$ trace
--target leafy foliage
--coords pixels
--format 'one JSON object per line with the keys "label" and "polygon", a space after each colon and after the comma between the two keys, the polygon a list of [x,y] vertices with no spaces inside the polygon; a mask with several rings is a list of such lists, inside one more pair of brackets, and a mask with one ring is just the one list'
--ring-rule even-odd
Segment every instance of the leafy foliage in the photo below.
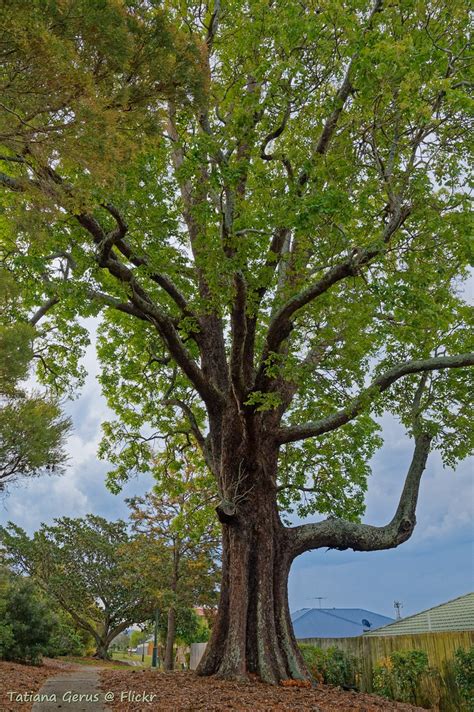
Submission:
{"label": "leafy foliage", "polygon": [[[252,540],[265,536],[258,517],[264,499],[272,543],[283,536],[292,556],[319,545],[368,550],[399,545],[413,532],[419,484],[430,448],[438,448],[446,465],[453,466],[473,449],[473,430],[468,408],[472,382],[472,313],[462,293],[472,256],[467,169],[470,152],[470,66],[465,31],[470,10],[467,0],[333,3],[271,2],[167,2],[158,10],[154,3],[105,0],[92,9],[82,0],[37,2],[31,17],[15,3],[6,18],[3,80],[7,93],[0,120],[3,235],[0,260],[17,281],[23,299],[9,317],[21,321],[40,306],[55,303],[42,316],[40,377],[66,394],[81,378],[80,356],[88,339],[81,318],[98,316],[102,390],[118,419],[105,425],[100,455],[113,463],[109,486],[116,492],[130,475],[149,470],[155,452],[178,433],[196,444],[216,483],[222,526],[236,526]],[[415,443],[415,455],[393,523],[376,529],[360,524],[372,456],[381,444],[377,421],[386,413],[396,416]],[[323,522],[281,534],[277,510],[329,515]],[[250,644],[241,638],[258,627],[253,623],[233,632],[245,659]],[[268,656],[260,671],[280,680],[293,665],[279,671]],[[207,657],[218,667],[229,648],[223,628],[220,651]],[[231,561],[232,538],[223,536]]]}
{"label": "leafy foliage", "polygon": [[[209,638],[209,628],[206,623],[205,619],[197,615],[193,609],[180,606],[176,608],[176,627],[175,636],[179,644],[189,645],[196,642],[206,642]],[[166,615],[160,618],[159,632],[162,642],[166,643],[168,632]]]}
{"label": "leafy foliage", "polygon": [[404,702],[411,702],[415,704],[418,702],[417,689],[422,677],[429,671],[427,652],[420,650],[412,650],[410,651],[395,651],[384,661],[375,667],[373,679],[374,691],[383,696]]}
{"label": "leafy foliage", "polygon": [[1,579],[0,598],[0,611],[2,618],[2,623],[0,635],[0,658],[7,660],[37,664],[43,655],[48,652],[54,628],[54,621],[46,601],[39,596],[37,589],[31,580],[26,580],[19,577],[12,580],[3,570],[0,574]]}
{"label": "leafy foliage", "polygon": [[[156,482],[152,491],[144,496],[128,500],[131,512],[132,527],[136,535],[129,550],[129,577],[140,576],[143,584],[156,600],[160,611],[160,625],[164,635],[177,636],[189,642],[203,635],[198,618],[191,607],[198,605],[213,605],[217,600],[219,532],[214,509],[216,494],[215,482],[207,470],[197,449],[190,446],[186,438],[181,435],[177,435],[168,441],[165,451],[154,455],[151,466]],[[168,618],[166,614],[171,610],[175,619],[176,629],[168,631]],[[173,641],[167,642],[171,651]]]}
{"label": "leafy foliage", "polygon": [[471,712],[474,710],[474,645],[468,650],[458,649],[455,654],[454,667],[455,679],[462,698],[466,706],[466,711]]}
{"label": "leafy foliage", "polygon": [[[63,448],[65,440],[70,428],[70,422],[68,418],[63,417],[58,401],[48,396],[37,394],[28,395],[21,387],[21,383],[28,375],[34,355],[33,344],[35,329],[29,324],[19,322],[12,325],[0,325],[0,492],[17,479],[36,476],[46,473],[61,472],[66,456]],[[0,269],[0,316],[7,311],[10,303],[18,297],[18,291],[10,275]]]}
{"label": "leafy foliage", "polygon": [[[113,231],[114,215],[121,214],[132,243],[121,256],[154,304],[171,318],[190,358],[202,351],[203,314],[213,312],[228,325],[234,302],[236,269],[246,282],[247,315],[257,317],[256,345],[267,379],[264,389],[253,384],[241,402],[263,418],[283,407],[282,387],[289,379],[295,392],[285,417],[290,425],[323,418],[345,405],[377,359],[379,372],[403,360],[467,349],[469,313],[458,289],[469,259],[467,199],[462,187],[467,68],[462,30],[467,6],[463,0],[428,8],[414,2],[381,6],[369,20],[367,8],[356,1],[342,11],[324,2],[316,13],[303,11],[299,3],[271,4],[255,0],[245,9],[228,2],[206,47],[201,26],[213,27],[193,2],[183,11],[171,2],[167,13],[142,3],[104,2],[93,9],[79,1],[37,3],[27,11],[21,2],[9,4],[5,27],[5,77],[11,78],[5,100],[3,140],[12,177],[31,193],[35,211],[14,193],[4,196],[6,266],[17,276],[30,306],[54,295],[61,300],[47,319],[66,351],[43,332],[41,377],[65,389],[60,375],[81,376],[76,363],[86,339],[73,317],[103,313],[101,333],[102,388],[121,423],[107,425],[101,454],[117,460],[116,483],[143,466],[144,442],[138,437],[173,430],[182,400],[201,426],[206,416],[188,373],[176,369],[176,355],[146,319],[122,307],[130,298],[129,286],[99,265],[90,236],[69,217],[91,211],[94,220]],[[381,442],[371,412],[392,411],[412,430],[411,405],[419,380],[410,375],[379,399],[369,398],[357,423],[300,447],[288,444],[282,450],[280,506],[303,516],[316,511],[356,519],[361,516],[371,456]],[[466,406],[467,374],[435,373],[428,375],[420,408],[448,465],[466,456],[473,443]],[[347,278],[297,311],[285,351],[263,348],[271,316],[349,255],[360,256],[366,249],[375,255]],[[328,152],[318,141],[334,105],[334,92],[349,62],[352,70],[345,108]],[[407,212],[389,245],[383,237],[395,212]],[[158,409],[156,403],[172,382],[174,398]],[[223,225],[219,194],[225,193],[229,226]],[[268,242],[280,229],[286,237],[280,250]],[[206,69],[206,51],[214,57]],[[54,173],[46,168],[54,157]]]}
{"label": "leafy foliage", "polygon": [[139,119],[143,133],[155,133],[160,119],[159,99],[165,96],[186,99],[186,92],[199,92],[199,78],[194,69],[199,62],[197,50],[187,38],[170,25],[163,11],[141,2],[116,2],[108,0],[91,5],[84,0],[37,0],[27,8],[20,0],[15,0],[3,6],[2,63],[2,89],[3,101],[0,123],[2,140],[14,154],[28,155],[33,162],[49,159],[56,154],[67,155],[67,164],[83,182],[86,189],[91,186],[90,175],[103,184],[115,176],[109,170],[110,163],[129,160],[134,151],[133,129],[136,125],[138,112],[147,106],[148,116]]}
{"label": "leafy foliage", "polygon": [[[155,454],[150,467],[156,481],[152,491],[141,497],[136,497],[128,500],[132,528],[137,536],[136,543],[137,571],[142,571],[142,578],[157,595],[156,587],[159,582],[159,595],[181,606],[205,605],[214,602],[217,577],[217,561],[219,546],[219,529],[215,516],[214,508],[216,496],[215,482],[207,470],[197,449],[188,445],[186,438],[179,434],[169,441],[165,450]],[[153,546],[160,558],[160,578],[156,576],[156,562],[153,558]]]}
{"label": "leafy foliage", "polygon": [[357,663],[355,658],[336,647],[332,647],[325,650],[309,644],[300,644],[299,646],[309,671],[314,679],[327,684],[348,688],[355,688],[357,685]]}
{"label": "leafy foliage", "polygon": [[105,654],[112,638],[131,624],[150,617],[153,603],[146,594],[139,578],[134,581],[126,579],[127,559],[120,551],[130,540],[124,522],[109,522],[99,516],[89,515],[83,519],[64,518],[55,520],[55,524],[51,526],[44,525],[30,539],[20,527],[10,524],[0,529],[1,540],[6,552],[7,560],[19,571],[27,574],[66,612],[72,617],[77,626],[93,637],[101,654]]}

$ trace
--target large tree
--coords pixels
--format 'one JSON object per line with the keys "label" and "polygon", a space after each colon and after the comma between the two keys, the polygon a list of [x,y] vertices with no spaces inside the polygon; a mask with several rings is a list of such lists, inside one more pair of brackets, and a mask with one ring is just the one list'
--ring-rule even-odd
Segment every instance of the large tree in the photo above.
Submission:
{"label": "large tree", "polygon": [[[3,204],[12,246],[4,261],[28,294],[30,310],[43,304],[44,325],[55,325],[56,342],[69,345],[66,353],[44,346],[43,360],[64,374],[73,373],[82,334],[73,319],[101,312],[99,354],[102,365],[101,385],[119,420],[108,425],[106,444],[124,451],[127,470],[143,470],[147,443],[176,429],[183,416],[216,481],[220,499],[216,510],[222,525],[222,577],[219,613],[199,672],[237,678],[252,670],[268,681],[307,675],[292,632],[287,599],[287,579],[292,560],[302,552],[321,547],[367,551],[398,546],[412,535],[420,481],[430,450],[438,448],[449,466],[468,454],[473,439],[468,414],[468,378],[474,359],[468,344],[468,311],[461,293],[469,256],[466,182],[469,68],[466,33],[468,2],[330,0],[167,2],[165,15],[148,2],[104,2],[96,6],[72,0],[35,4],[26,18],[15,14],[3,36],[1,136],[4,144]],[[376,417],[390,412],[400,419],[413,443],[413,455],[394,517],[386,526],[360,524],[371,455],[381,444]],[[300,514],[329,515],[315,523],[286,526],[280,512],[296,508]],[[156,63],[158,24],[162,38],[162,64]]]}
{"label": "large tree", "polygon": [[19,527],[11,523],[4,527],[0,527],[0,541],[4,548],[6,559],[14,570],[21,574],[26,575],[72,618],[75,624],[93,638],[96,644],[96,657],[107,658],[109,646],[114,638],[131,625],[150,619],[155,601],[149,596],[139,576],[131,580],[128,576],[130,539],[125,522],[109,522],[101,517],[90,515],[81,519],[61,518],[51,526],[43,525],[31,538]]}

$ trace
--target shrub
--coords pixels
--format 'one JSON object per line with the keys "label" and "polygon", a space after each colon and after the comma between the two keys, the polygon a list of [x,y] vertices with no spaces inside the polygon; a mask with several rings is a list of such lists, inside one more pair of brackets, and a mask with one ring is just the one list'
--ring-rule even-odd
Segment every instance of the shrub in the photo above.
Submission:
{"label": "shrub", "polygon": [[354,657],[335,647],[332,647],[326,650],[307,644],[301,644],[300,648],[309,671],[312,676],[318,681],[337,686],[353,688],[357,686],[357,669],[356,660]]}
{"label": "shrub", "polygon": [[54,611],[52,605],[36,587],[31,580],[15,576],[0,566],[0,659],[37,664],[43,655],[54,657],[67,654],[80,655],[85,651],[87,637],[77,632],[70,618],[61,611]]}
{"label": "shrub", "polygon": [[53,621],[47,605],[38,597],[31,582],[23,580],[16,580],[6,589],[2,602],[3,614],[1,644],[1,655],[3,659],[36,664],[41,660],[41,656],[47,651],[53,627]]}
{"label": "shrub", "polygon": [[456,683],[461,697],[465,703],[464,708],[470,712],[474,712],[474,645],[468,650],[458,649],[455,654],[454,665],[454,671]]}
{"label": "shrub", "polygon": [[48,657],[55,657],[68,655],[79,656],[84,655],[86,646],[84,640],[84,636],[73,627],[70,622],[66,620],[66,617],[61,614],[56,614],[53,619],[53,625],[47,647],[44,652]]}
{"label": "shrub", "polygon": [[423,651],[417,650],[409,651],[395,651],[387,658],[382,661],[374,668],[373,679],[373,687],[375,692],[387,698],[404,702],[417,703],[418,699],[418,689],[422,678],[429,670],[427,654]]}

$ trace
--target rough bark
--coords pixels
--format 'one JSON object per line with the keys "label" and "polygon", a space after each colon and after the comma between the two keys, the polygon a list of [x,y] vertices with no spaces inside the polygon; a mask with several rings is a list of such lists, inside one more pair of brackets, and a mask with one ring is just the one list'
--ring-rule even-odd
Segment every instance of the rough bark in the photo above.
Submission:
{"label": "rough bark", "polygon": [[[206,652],[197,672],[202,675],[215,675],[229,679],[245,678],[248,673],[257,673],[263,681],[276,684],[281,680],[290,678],[305,679],[308,674],[294,637],[288,608],[287,583],[292,558],[285,529],[279,518],[276,502],[276,491],[273,475],[262,462],[262,452],[255,453],[252,459],[241,461],[233,470],[235,486],[239,488],[239,492],[217,509],[223,526],[221,598],[217,616]],[[245,497],[245,489],[249,481],[255,484]],[[255,470],[249,471],[253,459],[257,461]]]}
{"label": "rough bark", "polygon": [[173,670],[174,666],[174,644],[176,627],[175,616],[175,609],[171,606],[168,611],[167,622],[167,632],[165,653],[164,662],[164,668],[167,672]]}

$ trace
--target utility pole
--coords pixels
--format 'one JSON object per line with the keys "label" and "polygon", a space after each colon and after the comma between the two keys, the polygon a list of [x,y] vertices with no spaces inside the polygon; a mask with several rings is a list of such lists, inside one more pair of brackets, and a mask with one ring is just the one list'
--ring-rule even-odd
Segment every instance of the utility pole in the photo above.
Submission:
{"label": "utility pole", "polygon": [[396,619],[399,620],[401,619],[401,613],[400,611],[403,606],[403,604],[399,601],[394,601],[394,605],[393,603],[396,613]]}
{"label": "utility pole", "polygon": [[326,599],[326,597],[318,596],[312,598],[319,601],[319,609],[321,609],[321,601]]}
{"label": "utility pole", "polygon": [[158,665],[158,637],[159,615],[159,611],[158,606],[155,611],[154,637],[154,641],[152,657],[152,667],[157,669]]}

